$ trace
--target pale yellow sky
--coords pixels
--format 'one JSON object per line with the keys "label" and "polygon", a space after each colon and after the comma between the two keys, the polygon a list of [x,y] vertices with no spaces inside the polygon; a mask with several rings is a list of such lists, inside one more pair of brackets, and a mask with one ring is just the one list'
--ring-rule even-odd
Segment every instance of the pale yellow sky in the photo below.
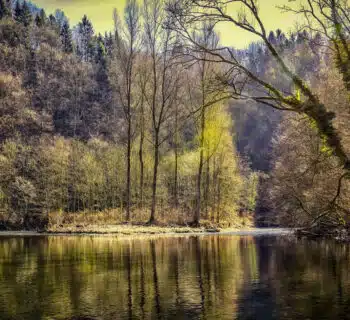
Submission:
{"label": "pale yellow sky", "polygon": [[[96,32],[103,32],[113,30],[113,21],[112,17],[114,7],[122,12],[124,6],[125,0],[104,0],[100,1],[96,0],[33,0],[34,3],[43,8],[48,12],[52,12],[58,8],[63,10],[70,20],[71,25],[74,25],[81,20],[82,17],[85,13],[92,21]],[[268,30],[276,30],[278,27],[287,33],[294,28],[296,21],[295,15],[283,13],[275,6],[287,5],[289,0],[259,0],[259,6],[263,20]],[[218,30],[220,34],[221,42],[225,45],[241,48],[246,46],[255,39],[248,33],[240,30],[227,23],[222,23]]]}

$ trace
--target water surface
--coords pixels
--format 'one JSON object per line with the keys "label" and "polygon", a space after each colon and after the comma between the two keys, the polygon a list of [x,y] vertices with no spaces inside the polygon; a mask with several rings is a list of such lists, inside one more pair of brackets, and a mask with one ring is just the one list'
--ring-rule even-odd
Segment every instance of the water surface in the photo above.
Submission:
{"label": "water surface", "polygon": [[6,236],[0,237],[0,319],[78,319],[82,317],[107,320],[112,319],[295,319],[350,319],[350,295],[349,246],[332,242],[299,240],[291,236],[280,234],[259,234],[242,235],[220,235],[138,238],[123,238],[100,236]]}

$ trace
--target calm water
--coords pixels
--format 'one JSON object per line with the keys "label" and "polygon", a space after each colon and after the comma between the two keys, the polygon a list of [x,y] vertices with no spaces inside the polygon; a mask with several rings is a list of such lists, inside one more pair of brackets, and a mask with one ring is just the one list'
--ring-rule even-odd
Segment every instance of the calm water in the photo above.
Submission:
{"label": "calm water", "polygon": [[167,237],[135,239],[120,239],[113,237],[84,236],[80,237],[0,237],[0,319],[79,319],[84,316],[88,319],[277,319],[350,319],[350,275],[349,246],[330,242],[297,240],[293,237],[282,235],[259,236],[245,235]]}

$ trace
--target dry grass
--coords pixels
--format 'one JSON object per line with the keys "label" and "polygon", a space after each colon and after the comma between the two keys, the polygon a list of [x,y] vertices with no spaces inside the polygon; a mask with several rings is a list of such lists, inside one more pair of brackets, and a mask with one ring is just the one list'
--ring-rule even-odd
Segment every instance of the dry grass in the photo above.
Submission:
{"label": "dry grass", "polygon": [[125,225],[119,224],[121,225],[100,225],[76,226],[72,225],[66,226],[51,226],[48,230],[49,233],[78,233],[85,234],[83,233],[96,234],[120,234],[124,235],[143,234],[164,234],[175,233],[179,234],[194,233],[202,233],[208,231],[204,228],[177,227],[154,226],[123,224]]}
{"label": "dry grass", "polygon": [[138,234],[155,234],[178,233],[198,233],[219,231],[222,229],[229,230],[235,230],[245,228],[249,228],[253,226],[253,221],[252,217],[238,217],[234,222],[223,222],[219,224],[214,224],[208,220],[202,220],[200,228],[194,228],[189,226],[189,215],[183,212],[177,211],[173,209],[164,211],[167,214],[158,214],[156,225],[146,225],[149,217],[149,212],[145,210],[134,210],[131,215],[131,221],[128,223],[124,223],[124,213],[119,209],[113,209],[100,212],[88,212],[72,213],[54,212],[49,215],[49,221],[48,232],[55,233],[80,233],[103,234],[123,234],[127,235]]}

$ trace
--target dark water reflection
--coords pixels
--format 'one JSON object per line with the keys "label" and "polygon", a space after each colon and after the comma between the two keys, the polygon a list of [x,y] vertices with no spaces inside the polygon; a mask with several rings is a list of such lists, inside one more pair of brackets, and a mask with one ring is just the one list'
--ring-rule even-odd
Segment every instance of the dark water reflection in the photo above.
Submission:
{"label": "dark water reflection", "polygon": [[0,319],[95,319],[306,319],[350,319],[350,293],[349,246],[327,242],[317,242],[301,240],[285,236],[227,236],[216,236],[144,239],[119,239],[111,237],[42,237],[0,238]]}

